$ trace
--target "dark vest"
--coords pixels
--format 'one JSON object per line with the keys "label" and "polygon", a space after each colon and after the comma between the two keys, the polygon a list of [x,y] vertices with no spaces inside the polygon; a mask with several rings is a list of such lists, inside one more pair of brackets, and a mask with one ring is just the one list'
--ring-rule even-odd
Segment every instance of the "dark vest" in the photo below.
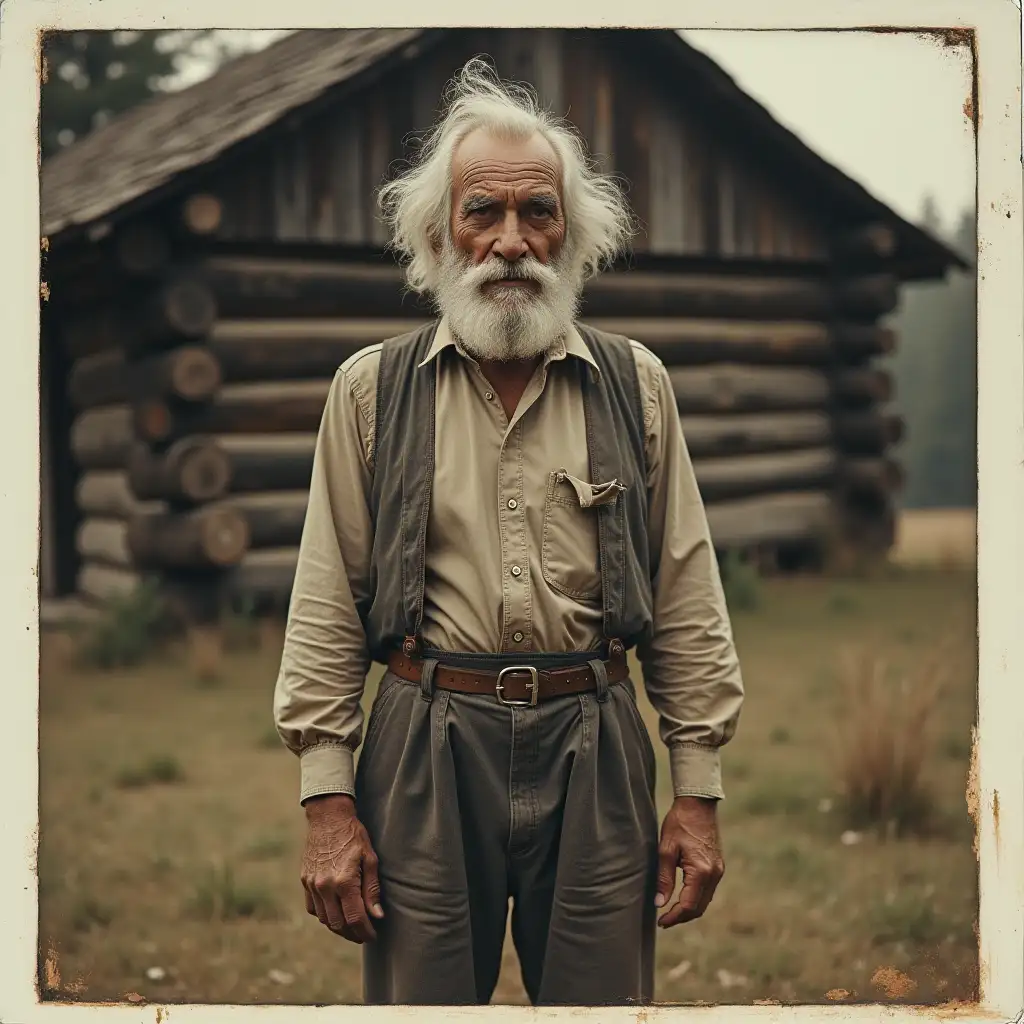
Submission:
{"label": "dark vest", "polygon": [[[433,341],[437,322],[383,343],[380,357],[375,420],[375,466],[371,491],[373,538],[371,561],[372,600],[363,618],[371,656],[379,661],[410,638],[419,640],[423,603],[426,536],[434,467],[435,441],[435,388],[439,359],[419,368]],[[617,479],[625,486],[616,502],[590,510],[597,515],[605,640],[620,638],[628,649],[649,633],[654,618],[648,541],[645,443],[640,388],[629,340],[578,324],[579,331],[602,373],[596,382],[587,363],[576,360],[584,404],[591,482]]]}

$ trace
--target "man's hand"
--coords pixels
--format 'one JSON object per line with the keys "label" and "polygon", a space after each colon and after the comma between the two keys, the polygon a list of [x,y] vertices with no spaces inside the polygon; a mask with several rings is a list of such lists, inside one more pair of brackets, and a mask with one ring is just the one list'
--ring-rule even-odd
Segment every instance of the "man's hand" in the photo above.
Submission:
{"label": "man's hand", "polygon": [[360,943],[374,940],[377,936],[369,916],[381,919],[384,915],[380,902],[378,862],[365,829],[356,816],[355,803],[350,796],[333,794],[328,796],[310,798],[306,804],[308,827],[301,874],[307,912],[315,916],[332,931],[353,942]]}
{"label": "man's hand", "polygon": [[698,918],[704,913],[724,872],[716,814],[717,800],[684,796],[676,798],[663,823],[659,848],[659,863],[656,906],[663,907],[668,903],[675,889],[677,867],[683,870],[683,884],[677,900],[658,922],[660,927],[666,928]]}

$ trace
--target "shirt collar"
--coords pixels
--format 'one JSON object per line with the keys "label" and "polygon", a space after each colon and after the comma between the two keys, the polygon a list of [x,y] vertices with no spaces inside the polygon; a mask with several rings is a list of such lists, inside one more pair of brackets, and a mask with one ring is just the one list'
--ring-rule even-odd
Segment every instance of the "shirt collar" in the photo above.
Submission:
{"label": "shirt collar", "polygon": [[[544,358],[547,363],[564,359],[568,354],[586,362],[592,369],[593,376],[600,377],[600,371],[597,363],[577,328],[572,326],[564,339]],[[464,357],[471,358],[459,342],[454,337],[447,317],[442,317],[438,324],[435,335],[427,354],[419,365],[421,367],[432,361],[444,349],[454,347]]]}

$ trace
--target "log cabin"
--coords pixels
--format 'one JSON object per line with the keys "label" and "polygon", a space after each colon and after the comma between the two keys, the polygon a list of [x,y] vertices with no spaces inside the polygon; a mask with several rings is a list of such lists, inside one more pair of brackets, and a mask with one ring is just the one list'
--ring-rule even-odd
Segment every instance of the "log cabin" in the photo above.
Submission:
{"label": "log cabin", "polygon": [[90,603],[131,591],[148,572],[176,591],[281,607],[288,599],[301,531],[316,432],[333,371],[352,351],[421,324],[432,312],[405,289],[375,205],[375,188],[407,162],[438,111],[446,82],[471,55],[488,55],[502,76],[531,84],[546,107],[576,125],[597,164],[623,181],[641,228],[626,258],[586,288],[582,319],[648,344],[668,365],[717,550],[736,550],[771,568],[818,564],[832,546],[878,555],[893,542],[893,496],[902,476],[890,453],[904,427],[891,410],[891,380],[875,363],[897,343],[884,318],[896,307],[902,282],[940,278],[962,260],[815,153],[678,33],[663,30],[301,30],[256,53],[235,59],[202,83],[148,100],[48,160],[40,171],[47,299],[41,313],[42,491],[40,588],[44,597],[77,594]]}

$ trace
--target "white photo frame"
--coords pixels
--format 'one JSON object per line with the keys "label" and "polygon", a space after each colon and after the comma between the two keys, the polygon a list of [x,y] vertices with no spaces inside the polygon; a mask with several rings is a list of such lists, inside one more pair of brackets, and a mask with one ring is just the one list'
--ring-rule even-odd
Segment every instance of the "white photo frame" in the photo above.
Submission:
{"label": "white photo frame", "polygon": [[[112,1021],[323,1021],[350,1015],[364,1020],[435,1019],[546,1020],[570,1016],[621,1022],[688,1015],[709,1022],[951,1019],[977,1021],[1024,1019],[1024,589],[1024,292],[1024,248],[1021,167],[1021,14],[1011,0],[977,0],[969,5],[943,0],[780,0],[770,5],[751,0],[641,0],[626,7],[608,2],[523,0],[516,6],[480,8],[462,0],[430,5],[394,0],[388,5],[334,5],[321,0],[291,0],[285,8],[272,0],[177,0],[173,6],[127,0],[8,0],[0,10],[0,108],[3,130],[0,165],[4,214],[0,234],[0,308],[6,341],[0,384],[0,436],[7,439],[3,480],[4,528],[0,533],[0,647],[4,653],[3,827],[0,842],[0,1020],[33,1024],[67,1020]],[[39,238],[37,148],[39,33],[48,28],[165,29],[180,27],[257,28],[349,26],[403,27],[426,22],[432,24],[492,24],[510,27],[613,26],[736,29],[959,29],[973,33],[977,90],[978,304],[978,496],[979,720],[969,799],[975,810],[980,878],[980,1004],[958,1008],[828,1005],[564,1010],[497,1007],[470,1009],[192,1005],[102,1005],[41,1002],[35,989],[37,946],[36,848],[38,815],[38,449],[31,439],[38,434]]]}

